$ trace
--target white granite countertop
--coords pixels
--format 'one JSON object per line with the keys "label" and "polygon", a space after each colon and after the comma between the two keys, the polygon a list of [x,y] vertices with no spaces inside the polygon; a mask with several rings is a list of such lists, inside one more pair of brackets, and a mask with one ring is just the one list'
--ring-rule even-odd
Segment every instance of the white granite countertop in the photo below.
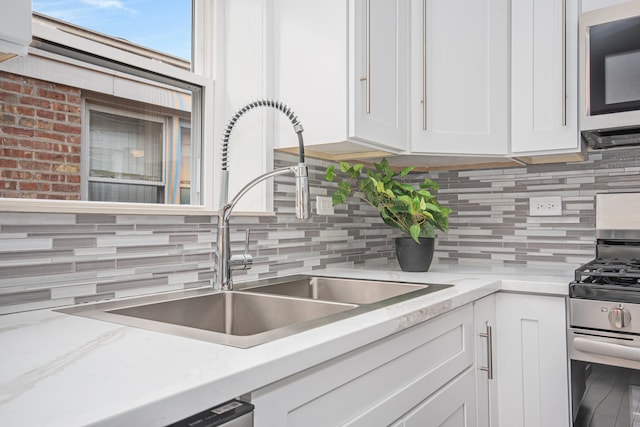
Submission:
{"label": "white granite countertop", "polygon": [[305,369],[500,290],[565,295],[572,275],[571,267],[564,271],[481,266],[433,265],[429,273],[406,273],[384,266],[369,266],[365,269],[330,269],[312,273],[322,275],[408,282],[453,284],[453,287],[251,348],[241,349],[44,310],[0,316],[0,424],[14,427],[40,425],[69,427],[86,425],[107,426],[141,425],[162,426]]}

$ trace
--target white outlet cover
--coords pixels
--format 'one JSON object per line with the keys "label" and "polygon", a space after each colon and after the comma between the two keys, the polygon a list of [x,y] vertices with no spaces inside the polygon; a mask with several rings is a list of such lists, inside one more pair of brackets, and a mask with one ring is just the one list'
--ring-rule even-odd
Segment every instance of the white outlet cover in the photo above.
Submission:
{"label": "white outlet cover", "polygon": [[530,216],[562,216],[562,200],[560,196],[544,196],[542,197],[531,197],[529,200],[529,212]]}
{"label": "white outlet cover", "polygon": [[324,196],[316,196],[316,207],[317,215],[334,215],[334,208],[332,202],[332,198]]}

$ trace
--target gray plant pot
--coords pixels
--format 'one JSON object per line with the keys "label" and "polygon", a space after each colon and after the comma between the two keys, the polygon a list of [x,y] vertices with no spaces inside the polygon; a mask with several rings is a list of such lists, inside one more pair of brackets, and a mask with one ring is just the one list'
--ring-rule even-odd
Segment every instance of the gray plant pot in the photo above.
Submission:
{"label": "gray plant pot", "polygon": [[396,252],[396,256],[401,269],[408,272],[425,272],[429,270],[433,258],[435,238],[419,238],[420,244],[416,243],[411,237],[399,237],[395,238]]}

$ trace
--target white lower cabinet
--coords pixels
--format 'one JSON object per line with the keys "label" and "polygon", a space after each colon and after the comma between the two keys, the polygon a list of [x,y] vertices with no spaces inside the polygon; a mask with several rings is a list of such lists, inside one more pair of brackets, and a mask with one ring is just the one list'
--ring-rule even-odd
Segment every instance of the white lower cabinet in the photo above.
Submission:
{"label": "white lower cabinet", "polygon": [[305,426],[389,426],[400,427],[423,426],[488,427],[569,427],[568,368],[566,346],[565,297],[498,292],[476,301],[253,392],[250,397],[255,407],[255,427]]}
{"label": "white lower cabinet", "polygon": [[404,418],[392,426],[395,427],[415,427],[436,426],[445,427],[476,426],[476,399],[474,387],[475,383],[474,368],[469,368],[461,375],[426,400]]}
{"label": "white lower cabinet", "polygon": [[254,422],[256,427],[273,426],[384,426],[393,425],[404,426],[425,425],[476,426],[474,372],[473,306],[469,304],[305,371],[251,393],[251,401],[255,405]]}
{"label": "white lower cabinet", "polygon": [[497,325],[496,329],[498,376],[499,425],[505,427],[565,427],[570,425],[568,381],[568,366],[566,341],[566,297],[508,293],[497,293]]}

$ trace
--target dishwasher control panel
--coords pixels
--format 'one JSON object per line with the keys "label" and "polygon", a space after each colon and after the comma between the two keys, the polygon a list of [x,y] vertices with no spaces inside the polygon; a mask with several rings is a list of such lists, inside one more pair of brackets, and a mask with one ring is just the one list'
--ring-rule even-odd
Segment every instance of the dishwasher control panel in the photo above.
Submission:
{"label": "dishwasher control panel", "polygon": [[253,426],[253,413],[254,405],[234,399],[230,401],[206,410],[172,424],[167,427],[215,427],[219,426],[236,427],[249,427]]}

